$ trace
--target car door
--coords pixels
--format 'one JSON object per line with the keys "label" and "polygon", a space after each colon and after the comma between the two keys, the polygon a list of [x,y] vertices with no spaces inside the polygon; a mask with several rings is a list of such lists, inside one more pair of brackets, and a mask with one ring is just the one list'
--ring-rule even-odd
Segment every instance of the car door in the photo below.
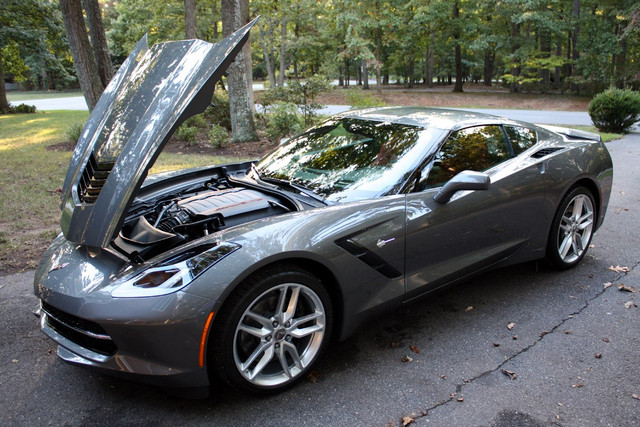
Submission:
{"label": "car door", "polygon": [[[511,255],[526,243],[544,200],[544,183],[539,165],[535,160],[522,155],[516,157],[514,151],[521,152],[529,145],[535,144],[535,133],[525,128],[519,131],[524,136],[533,134],[533,139],[520,141],[511,128],[508,132],[500,125],[490,126],[477,126],[452,132],[424,171],[423,190],[407,195],[406,241],[406,291],[408,297],[416,296],[500,261]],[[436,203],[433,197],[444,184],[463,170],[484,171],[492,180],[488,190],[459,191],[445,204]],[[514,144],[510,144],[507,133],[513,134]]]}

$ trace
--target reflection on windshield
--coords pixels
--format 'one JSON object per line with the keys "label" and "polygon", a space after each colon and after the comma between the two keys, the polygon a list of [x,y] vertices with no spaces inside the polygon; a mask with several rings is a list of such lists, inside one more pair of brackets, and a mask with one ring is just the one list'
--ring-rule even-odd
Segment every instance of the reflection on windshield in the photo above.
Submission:
{"label": "reflection on windshield", "polygon": [[397,192],[409,173],[413,170],[424,154],[424,142],[432,139],[429,131],[413,126],[345,118],[341,119],[331,120],[285,143],[261,161],[257,166],[262,176],[287,180],[302,185],[331,201],[350,201]]}

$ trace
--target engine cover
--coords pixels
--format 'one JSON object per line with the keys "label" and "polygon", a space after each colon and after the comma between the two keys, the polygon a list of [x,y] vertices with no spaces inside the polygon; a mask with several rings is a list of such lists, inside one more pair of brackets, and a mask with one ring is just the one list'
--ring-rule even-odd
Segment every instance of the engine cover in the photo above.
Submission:
{"label": "engine cover", "polygon": [[234,188],[232,189],[213,191],[202,193],[182,200],[178,202],[179,208],[185,211],[193,217],[198,219],[208,217],[215,214],[220,214],[226,218],[268,208],[271,206],[270,201],[276,201],[261,193],[250,189],[240,188]]}

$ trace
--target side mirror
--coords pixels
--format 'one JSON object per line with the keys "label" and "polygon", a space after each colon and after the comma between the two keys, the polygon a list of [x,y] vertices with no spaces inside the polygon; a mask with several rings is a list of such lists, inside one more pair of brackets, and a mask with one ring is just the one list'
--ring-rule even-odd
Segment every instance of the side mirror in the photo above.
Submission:
{"label": "side mirror", "polygon": [[441,204],[446,204],[456,192],[468,190],[487,190],[490,186],[490,177],[486,173],[467,170],[461,172],[448,181],[434,196],[434,201]]}

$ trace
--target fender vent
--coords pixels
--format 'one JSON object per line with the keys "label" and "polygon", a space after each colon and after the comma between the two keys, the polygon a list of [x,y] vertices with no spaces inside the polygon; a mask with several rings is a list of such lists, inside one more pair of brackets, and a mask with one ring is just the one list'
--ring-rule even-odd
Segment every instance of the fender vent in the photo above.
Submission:
{"label": "fender vent", "polygon": [[78,185],[78,195],[83,203],[91,204],[96,201],[115,163],[107,163],[99,164],[92,153]]}
{"label": "fender vent", "polygon": [[539,150],[530,156],[530,157],[535,158],[542,158],[560,150],[564,149],[564,147],[551,147],[547,148],[544,148]]}

